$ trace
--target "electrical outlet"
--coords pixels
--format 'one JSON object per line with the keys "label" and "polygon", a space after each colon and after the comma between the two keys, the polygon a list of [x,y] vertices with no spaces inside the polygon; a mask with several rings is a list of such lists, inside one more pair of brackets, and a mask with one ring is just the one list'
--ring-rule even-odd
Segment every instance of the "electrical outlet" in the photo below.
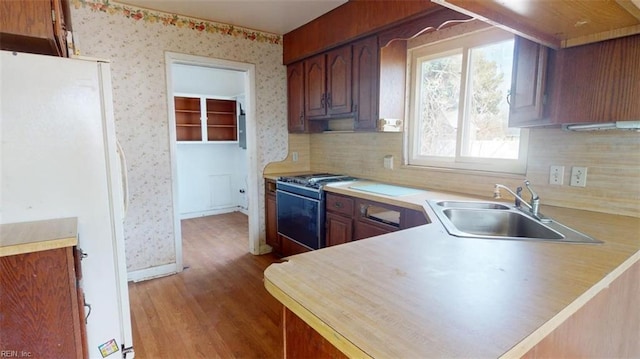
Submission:
{"label": "electrical outlet", "polygon": [[549,184],[556,185],[562,185],[563,183],[564,171],[564,166],[550,166],[549,180]]}
{"label": "electrical outlet", "polygon": [[574,166],[571,171],[571,175],[570,186],[585,187],[586,187],[587,175],[587,167],[580,167]]}
{"label": "electrical outlet", "polygon": [[292,152],[292,160],[293,162],[297,162],[298,160],[298,152]]}

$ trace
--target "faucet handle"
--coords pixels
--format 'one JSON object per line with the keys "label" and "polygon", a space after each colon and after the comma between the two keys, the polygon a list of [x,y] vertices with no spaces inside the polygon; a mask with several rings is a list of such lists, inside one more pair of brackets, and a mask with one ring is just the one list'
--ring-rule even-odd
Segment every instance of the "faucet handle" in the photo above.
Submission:
{"label": "faucet handle", "polygon": [[536,201],[539,200],[539,197],[537,193],[531,188],[530,184],[531,184],[529,180],[525,180],[524,183],[531,195],[531,199],[532,201]]}

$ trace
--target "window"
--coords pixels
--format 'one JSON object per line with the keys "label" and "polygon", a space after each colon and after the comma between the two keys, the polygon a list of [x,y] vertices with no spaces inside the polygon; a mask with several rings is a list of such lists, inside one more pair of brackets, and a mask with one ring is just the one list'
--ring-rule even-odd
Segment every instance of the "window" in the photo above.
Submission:
{"label": "window", "polygon": [[514,36],[499,29],[492,29],[410,50],[412,76],[410,124],[407,138],[409,142],[407,157],[410,165],[516,173],[526,173],[526,161],[527,131],[508,127],[509,106],[506,99],[510,89]]}

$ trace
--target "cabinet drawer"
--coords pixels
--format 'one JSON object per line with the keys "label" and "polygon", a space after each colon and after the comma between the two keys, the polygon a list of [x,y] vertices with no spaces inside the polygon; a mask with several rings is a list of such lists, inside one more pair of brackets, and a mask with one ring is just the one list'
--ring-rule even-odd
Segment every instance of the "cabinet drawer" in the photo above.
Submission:
{"label": "cabinet drawer", "polygon": [[326,200],[326,210],[332,212],[340,213],[350,217],[354,215],[354,200],[351,198],[333,194],[331,193],[327,193]]}

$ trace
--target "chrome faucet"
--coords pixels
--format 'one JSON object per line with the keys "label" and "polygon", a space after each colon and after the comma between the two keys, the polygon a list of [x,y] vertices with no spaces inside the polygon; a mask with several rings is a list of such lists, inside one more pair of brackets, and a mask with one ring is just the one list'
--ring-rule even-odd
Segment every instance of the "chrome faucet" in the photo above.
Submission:
{"label": "chrome faucet", "polygon": [[502,198],[500,192],[500,188],[504,189],[514,196],[515,200],[515,206],[520,208],[520,205],[523,204],[529,209],[529,213],[535,218],[542,221],[542,217],[539,213],[539,208],[540,200],[538,194],[532,189],[530,185],[530,181],[526,180],[525,179],[524,183],[531,196],[530,202],[528,204],[521,196],[521,187],[518,188],[518,193],[514,193],[512,190],[505,186],[500,184],[495,184],[493,197],[496,199]]}

